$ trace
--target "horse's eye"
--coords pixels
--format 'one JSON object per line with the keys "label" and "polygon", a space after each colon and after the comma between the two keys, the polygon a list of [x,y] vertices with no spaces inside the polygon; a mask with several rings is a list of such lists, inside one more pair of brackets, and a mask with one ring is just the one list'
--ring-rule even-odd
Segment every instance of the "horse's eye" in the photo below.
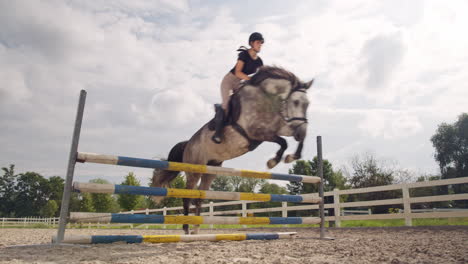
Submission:
{"label": "horse's eye", "polygon": [[299,106],[300,103],[299,100],[294,100],[293,103],[295,107]]}

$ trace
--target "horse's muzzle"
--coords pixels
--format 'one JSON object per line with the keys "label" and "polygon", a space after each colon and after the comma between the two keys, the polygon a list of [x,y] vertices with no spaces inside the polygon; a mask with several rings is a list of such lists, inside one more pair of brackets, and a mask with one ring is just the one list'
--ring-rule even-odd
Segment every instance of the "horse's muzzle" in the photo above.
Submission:
{"label": "horse's muzzle", "polygon": [[305,139],[307,132],[307,122],[304,122],[295,129],[294,134],[294,139],[297,141],[303,141]]}

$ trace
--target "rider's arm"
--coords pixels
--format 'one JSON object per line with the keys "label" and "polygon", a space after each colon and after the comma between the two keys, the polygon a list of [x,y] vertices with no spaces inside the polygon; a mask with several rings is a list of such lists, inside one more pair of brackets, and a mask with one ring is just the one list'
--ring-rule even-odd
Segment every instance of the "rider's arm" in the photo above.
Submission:
{"label": "rider's arm", "polygon": [[244,66],[244,61],[240,60],[238,60],[236,65],[235,68],[235,76],[243,80],[250,80],[250,77],[244,73],[243,74],[242,70]]}

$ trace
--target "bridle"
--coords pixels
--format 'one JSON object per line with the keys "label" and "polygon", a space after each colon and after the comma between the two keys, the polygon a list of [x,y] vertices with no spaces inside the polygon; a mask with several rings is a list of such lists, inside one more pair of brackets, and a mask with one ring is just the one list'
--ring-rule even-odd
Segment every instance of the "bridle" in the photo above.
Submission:
{"label": "bridle", "polygon": [[291,91],[286,99],[281,100],[280,105],[280,109],[279,113],[285,122],[289,123],[295,121],[304,121],[304,123],[308,123],[308,119],[304,117],[291,117],[289,116],[289,112],[287,106],[288,106],[288,102],[290,98],[293,93],[298,92],[306,93],[306,90],[304,89],[299,88]]}

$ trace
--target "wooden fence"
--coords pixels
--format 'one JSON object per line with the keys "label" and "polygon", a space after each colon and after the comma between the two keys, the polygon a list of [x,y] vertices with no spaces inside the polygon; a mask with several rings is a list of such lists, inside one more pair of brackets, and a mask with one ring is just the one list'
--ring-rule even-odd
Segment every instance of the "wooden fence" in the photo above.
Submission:
{"label": "wooden fence", "polygon": [[[399,184],[365,188],[342,190],[336,189],[332,191],[323,193],[325,197],[329,196],[333,196],[333,203],[325,203],[325,209],[332,209],[334,212],[334,216],[327,216],[325,221],[334,221],[337,227],[340,227],[341,221],[348,220],[370,220],[393,219],[405,219],[406,226],[412,226],[412,219],[425,218],[445,218],[468,217],[468,210],[435,210],[428,212],[422,212],[419,210],[412,211],[410,206],[420,203],[441,202],[445,201],[468,200],[468,193],[414,197],[410,197],[410,189],[440,186],[446,186],[458,184],[468,184],[468,177],[450,179],[424,182]],[[267,208],[256,208],[248,209],[248,204],[259,203],[255,201],[230,201],[215,203],[211,202],[202,205],[202,208],[208,208],[208,212],[204,212],[200,215],[214,216],[219,215],[240,215],[244,217],[262,213],[281,212],[281,217],[288,217],[288,212],[293,211],[318,210],[318,205],[290,205],[286,202],[281,202],[281,207]],[[390,191],[396,190],[401,191],[401,197],[393,199],[363,201],[351,202],[340,202],[340,198],[345,195],[359,194]],[[398,210],[394,213],[378,214],[348,214],[350,208],[366,208],[384,205],[392,205],[396,207],[402,207],[404,210]],[[149,209],[129,211],[123,213],[138,214],[149,214],[156,213],[165,215],[170,211],[182,212],[183,207],[170,207],[172,208]],[[232,210],[214,210],[218,207],[240,205],[242,209]]]}
{"label": "wooden fence", "polygon": [[[464,200],[468,200],[468,193],[440,195],[417,197],[410,197],[410,190],[420,188],[442,186],[448,186],[458,184],[468,184],[468,177],[450,179],[425,182],[421,182],[354,189],[342,190],[335,189],[329,192],[325,192],[325,197],[333,197],[333,202],[325,203],[326,212],[330,210],[334,212],[334,216],[325,216],[326,221],[334,221],[337,227],[341,227],[341,221],[354,220],[405,219],[406,226],[412,226],[412,220],[422,218],[445,218],[468,217],[468,210],[450,209],[450,208],[430,210],[411,209],[411,206],[420,203],[442,202],[447,201]],[[270,208],[248,208],[248,204],[262,203],[255,201],[227,201],[229,202],[206,203],[201,206],[206,210],[201,215],[206,216],[229,215],[233,215],[245,217],[250,216],[255,216],[255,214],[266,213],[280,212],[281,217],[288,217],[289,212],[318,210],[319,205],[291,205],[286,202],[281,202],[281,206]],[[340,202],[340,198],[345,198],[342,196],[369,193],[391,191],[399,190],[402,193],[400,198],[380,200],[359,201],[355,202]],[[25,226],[37,224],[56,225],[59,218],[0,218],[2,227]],[[183,207],[172,207],[168,208],[136,210],[122,213],[133,214],[156,214],[169,215],[174,215],[181,214]],[[377,214],[371,214],[369,207],[391,205],[400,208],[393,213]],[[237,206],[241,208],[233,210],[222,210],[228,206]],[[131,226],[131,224],[108,224],[114,226]],[[96,226],[96,224],[89,224],[81,223],[80,226]],[[104,227],[108,225],[100,222],[97,226]],[[356,213],[351,213],[354,211],[359,211]],[[162,228],[166,228],[165,224]]]}
{"label": "wooden fence", "polygon": [[29,227],[33,226],[44,225],[48,227],[52,227],[56,228],[58,224],[59,219],[58,217],[52,218],[30,217],[26,217],[22,218],[0,218],[0,226],[3,228],[24,227]]}

